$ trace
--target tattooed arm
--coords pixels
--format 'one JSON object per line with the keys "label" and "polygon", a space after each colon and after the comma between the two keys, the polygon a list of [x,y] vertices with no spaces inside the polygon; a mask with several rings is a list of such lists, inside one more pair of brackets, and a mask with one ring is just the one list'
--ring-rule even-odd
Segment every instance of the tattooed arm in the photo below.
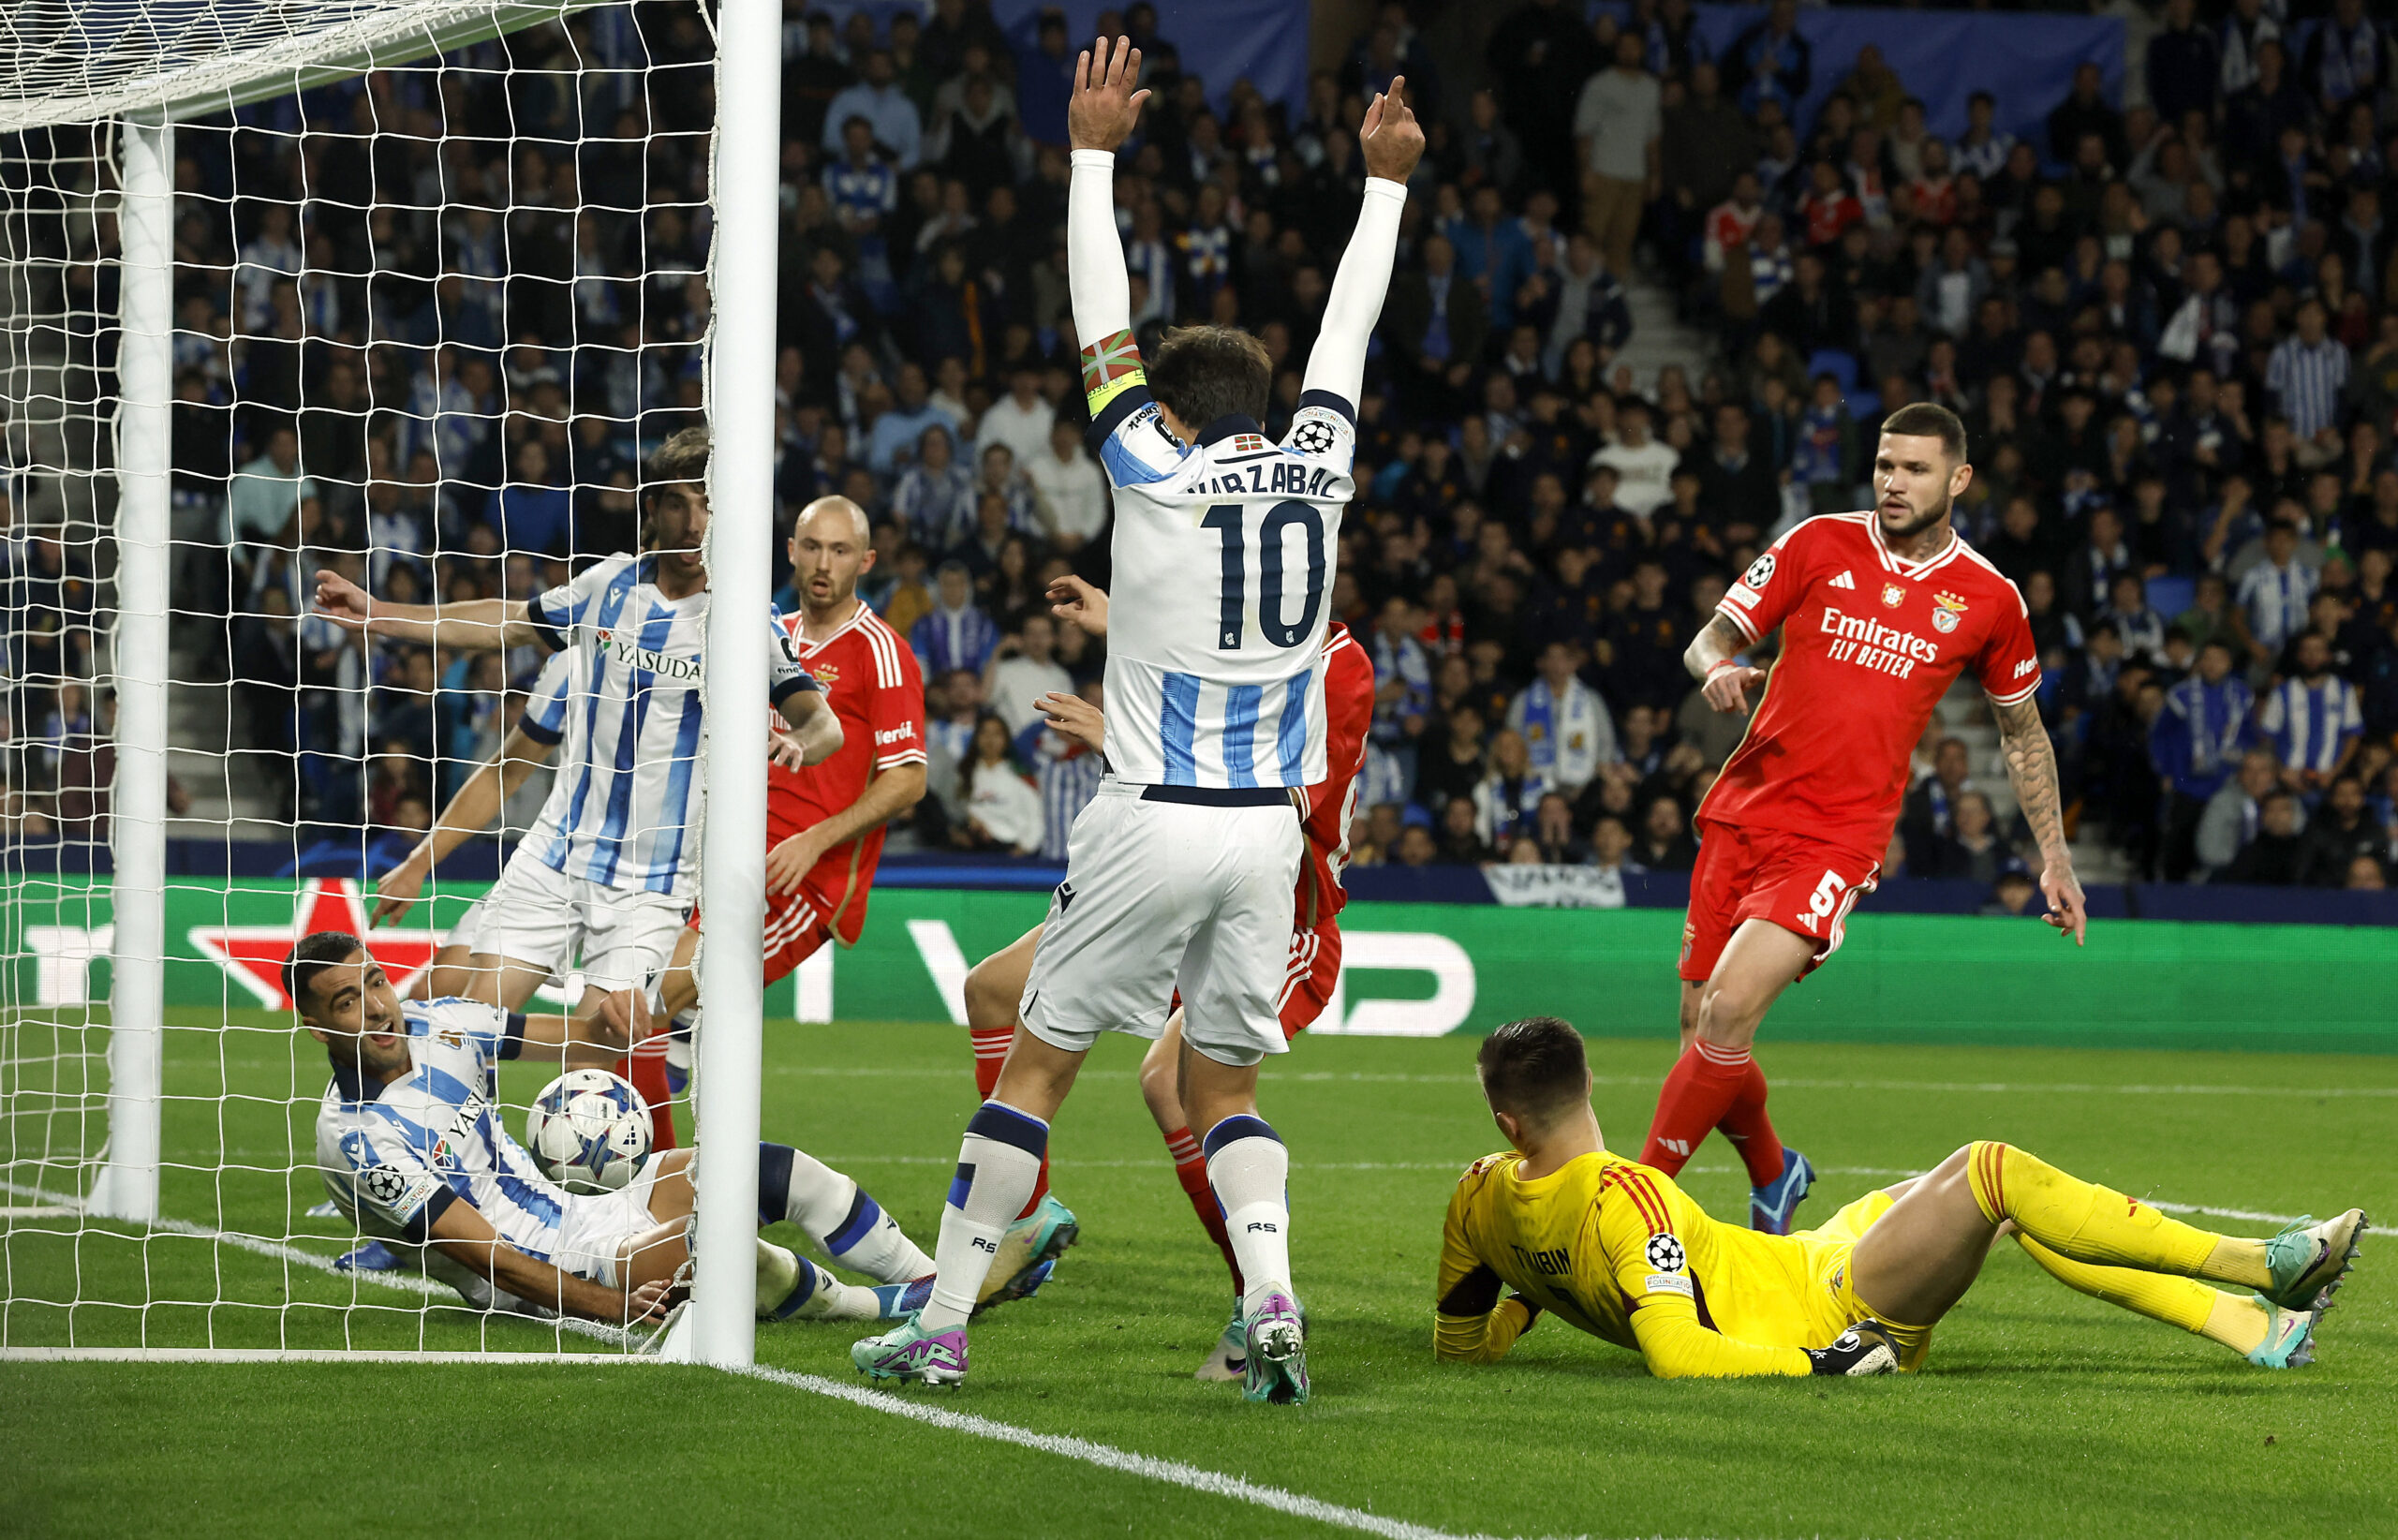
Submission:
{"label": "tattooed arm", "polygon": [[1683,659],[1687,672],[1702,682],[1702,693],[1715,711],[1744,714],[1748,709],[1747,692],[1752,687],[1762,689],[1766,676],[1763,670],[1735,662],[1736,657],[1750,644],[1735,623],[1721,612],[1713,615],[1686,649]]}
{"label": "tattooed arm", "polygon": [[2063,825],[2061,793],[2053,750],[2035,699],[2028,696],[2010,704],[1992,703],[2008,776],[2022,813],[2038,844],[2044,866],[2038,883],[2049,906],[2046,922],[2084,945],[2087,921],[2081,886],[2076,877]]}

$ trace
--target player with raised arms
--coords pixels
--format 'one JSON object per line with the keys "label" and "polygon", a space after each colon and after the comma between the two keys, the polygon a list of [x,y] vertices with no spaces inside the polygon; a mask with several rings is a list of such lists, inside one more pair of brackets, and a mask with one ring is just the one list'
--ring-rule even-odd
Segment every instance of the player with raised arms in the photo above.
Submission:
{"label": "player with raised arms", "polygon": [[1121,38],[1083,54],[1070,101],[1069,281],[1095,448],[1117,493],[1112,555],[1117,595],[1104,676],[1107,775],[1073,828],[1066,880],[1053,896],[997,1088],[970,1121],[940,1227],[932,1297],[914,1321],[854,1346],[852,1359],[869,1377],[954,1384],[968,1372],[967,1321],[1003,1234],[1035,1190],[1053,1118],[1101,1030],[1159,1036],[1177,988],[1184,1006],[1181,1097],[1244,1280],[1245,1396],[1285,1403],[1308,1398],[1304,1330],[1288,1264],[1287,1153],[1254,1099],[1260,1060],[1287,1047],[1277,1012],[1287,960],[1307,788],[1327,777],[1323,644],[1341,513],[1351,495],[1355,416],[1368,343],[1388,285],[1406,185],[1424,143],[1399,81],[1367,108],[1358,139],[1368,172],[1359,219],[1331,289],[1291,429],[1279,446],[1263,435],[1273,366],[1262,343],[1236,329],[1202,325],[1171,333],[1147,363],[1132,338],[1129,284],[1112,210],[1115,153],[1139,120],[1139,51]]}
{"label": "player with raised arms", "polygon": [[[1346,900],[1342,879],[1348,860],[1348,837],[1374,703],[1374,672],[1370,657],[1339,621],[1327,625],[1324,652],[1327,776],[1310,789],[1304,822],[1305,856],[1295,896],[1289,955],[1278,1004],[1280,1025],[1287,1040],[1313,1023],[1327,1007],[1339,977],[1342,946],[1337,917]],[[1182,1013],[1177,1007],[1144,1057],[1138,1075],[1142,1093],[1165,1142],[1177,1177],[1206,1234],[1219,1247],[1232,1277],[1235,1303],[1229,1323],[1193,1377],[1206,1383],[1242,1380],[1247,1370],[1242,1275],[1181,1098]],[[1017,1013],[1043,927],[1036,925],[1016,941],[985,958],[968,974],[963,991],[979,1094],[991,1096],[1017,1025]],[[1056,615],[1100,637],[1107,631],[1108,595],[1077,577],[1056,579],[1049,590]],[[1078,697],[1053,693],[1038,701],[1052,726],[1098,751],[1104,748],[1104,713]],[[1029,1214],[1051,1203],[1044,1159]]]}
{"label": "player with raised arms", "polygon": [[[1751,1052],[1758,1025],[1783,990],[1822,964],[1841,944],[1849,910],[1875,883],[1908,784],[1910,752],[1951,682],[1970,667],[1989,697],[2012,785],[2041,851],[2048,922],[2080,943],[2087,919],[2062,820],[2055,758],[2035,701],[2041,674],[2022,595],[1951,529],[1951,506],[1972,479],[1962,422],[1944,407],[1920,403],[1901,407],[1884,422],[1873,472],[1874,510],[1813,517],[1790,529],[1731,586],[1684,658],[1717,711],[1745,711],[1750,690],[1763,689],[1753,721],[1695,815],[1701,837],[1680,958],[1681,1054],[1665,1081],[1641,1161],[1677,1175],[1710,1129],[1721,1129],[1739,1152],[1752,1180],[1752,1225],[1784,1235],[1814,1177],[1806,1157],[1782,1145],[1766,1110],[1768,1085]],[[1770,678],[1739,656],[1780,628],[1783,640]]]}
{"label": "player with raised arms", "polygon": [[1509,1150],[1475,1161],[1460,1179],[1447,1209],[1437,1284],[1435,1347],[1442,1359],[1496,1362],[1544,1312],[1642,1355],[1656,1377],[1873,1374],[1922,1366],[1934,1325],[1968,1292],[1996,1238],[2009,1235],[2035,1262],[2068,1287],[2225,1345],[2262,1369],[2295,1369],[2311,1361],[2317,1323],[2355,1256],[2367,1219],[2356,1208],[2318,1224],[2303,1219],[2270,1239],[2235,1237],[2198,1229],[2121,1192],[2071,1177],[2015,1146],[1977,1140],[1927,1172],[1856,1199],[1817,1230],[1773,1236],[1712,1220],[1664,1173],[1607,1151],[1591,1104],[1591,1079],[1580,1034],[1562,1020],[1542,1016],[1505,1024],[1483,1043],[1476,1060],[1482,1090]]}
{"label": "player with raised arms", "polygon": [[[702,548],[707,522],[705,429],[678,431],[649,460],[643,497],[647,526],[646,554],[612,555],[533,600],[403,606],[375,600],[334,572],[319,572],[316,603],[325,615],[372,634],[463,650],[540,644],[570,655],[573,684],[564,724],[562,767],[540,815],[487,897],[469,964],[473,998],[518,1010],[540,983],[578,960],[586,984],[580,1012],[596,1011],[607,995],[639,987],[668,960],[688,920],[694,894],[704,792],[699,763],[708,592]],[[773,703],[793,732],[783,751],[818,764],[842,748],[842,728],[771,614],[761,617]]]}
{"label": "player with raised arms", "polygon": [[[503,1126],[491,1091],[496,1063],[510,1059],[563,1059],[570,1066],[612,1064],[629,1046],[630,1026],[610,1008],[579,1017],[521,1015],[471,1000],[403,1000],[355,936],[325,930],[298,941],[285,966],[285,985],[304,1027],[327,1047],[333,1073],[316,1119],[316,1162],[334,1204],[366,1234],[383,1239],[481,1309],[519,1303],[566,1314],[623,1323],[658,1314],[688,1251],[686,1231],[694,1202],[689,1148],[655,1154],[629,1185],[611,1193],[572,1194],[555,1185]],[[864,1222],[875,1202],[846,1176],[812,1184],[795,1178],[809,1158],[789,1146],[762,1142],[758,1148],[761,1219],[790,1220],[839,1263],[881,1281],[882,1288],[846,1284],[810,1261],[761,1238],[758,1244],[758,1310],[762,1318],[868,1320],[899,1314],[910,1285],[930,1272],[930,1260],[890,1222]]]}

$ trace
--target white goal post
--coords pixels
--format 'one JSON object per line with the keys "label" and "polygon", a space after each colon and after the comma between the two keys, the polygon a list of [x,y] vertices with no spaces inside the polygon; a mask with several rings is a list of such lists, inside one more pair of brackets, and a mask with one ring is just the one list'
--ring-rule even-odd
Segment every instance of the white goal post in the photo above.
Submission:
{"label": "white goal post", "polygon": [[[14,539],[36,523],[26,499],[83,497],[99,633],[80,689],[112,690],[116,725],[85,731],[113,755],[101,818],[112,867],[107,923],[76,934],[110,972],[102,1051],[36,1009],[82,1000],[84,956],[69,938],[54,956],[22,921],[0,927],[0,1245],[37,1232],[64,1244],[81,1307],[87,1229],[131,1241],[142,1270],[106,1302],[139,1311],[140,1340],[164,1353],[218,1349],[214,1299],[192,1299],[201,1338],[154,1336],[151,1309],[171,1303],[141,1295],[152,1245],[190,1238],[239,1247],[285,1268],[330,1272],[333,1252],[178,1215],[161,1195],[177,1111],[169,1052],[170,889],[171,832],[193,822],[170,810],[179,691],[170,665],[191,615],[174,589],[196,554],[175,502],[183,363],[178,275],[178,125],[412,65],[534,26],[630,7],[582,0],[531,4],[450,0],[28,0],[0,15],[0,157],[16,163],[0,194],[10,295],[1,468],[11,476],[0,532]],[[765,843],[765,669],[755,633],[771,599],[776,419],[773,328],[716,320],[776,311],[781,11],[777,0],[720,0],[691,10],[714,41],[715,112],[706,158],[705,331],[696,339],[702,411],[711,430],[707,695],[730,704],[706,713],[698,770],[708,794],[699,894],[708,923],[695,1111],[711,1145],[741,1155],[698,1162],[694,1300],[668,1352],[733,1368],[754,1362],[754,1254],[762,1032],[760,940]],[[105,267],[105,225],[115,219],[114,311],[81,328],[113,346],[114,392],[78,406],[69,376],[106,379],[111,361],[75,363],[85,303],[36,270]],[[52,214],[43,164],[68,158],[62,131],[89,147],[83,223],[96,231],[66,259],[31,260]],[[48,751],[21,703],[0,730],[0,849],[42,820],[7,774],[17,759]],[[37,1275],[11,1252],[0,1296],[0,1352],[58,1352],[58,1339],[12,1331],[19,1278]],[[657,358],[637,317],[629,363],[637,400]],[[637,307],[672,274],[646,268],[619,283]],[[72,733],[74,670],[62,670],[53,712]],[[303,1117],[318,1090],[292,1084],[277,1118]],[[88,451],[59,450],[60,427],[91,422]],[[10,891],[36,869],[10,858],[0,881]],[[298,876],[308,873],[297,827],[286,830]],[[232,540],[196,553],[205,562],[233,559]],[[51,490],[18,493],[29,466]],[[227,1169],[261,1157],[227,1147]],[[224,841],[244,816],[228,801]],[[23,661],[0,651],[0,676]],[[504,333],[493,355],[519,350]],[[224,753],[227,783],[243,776]]]}

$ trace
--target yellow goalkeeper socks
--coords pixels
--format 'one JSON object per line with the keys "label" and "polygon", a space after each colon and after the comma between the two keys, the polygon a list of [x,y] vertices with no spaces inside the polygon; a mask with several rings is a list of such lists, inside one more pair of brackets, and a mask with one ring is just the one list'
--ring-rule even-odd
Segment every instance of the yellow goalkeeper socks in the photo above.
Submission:
{"label": "yellow goalkeeper socks", "polygon": [[2244,1355],[2263,1344],[2272,1321],[2268,1311],[2251,1296],[2223,1293],[2191,1280],[2131,1268],[2092,1265],[2066,1258],[2019,1230],[2014,1238],[2025,1252],[2053,1277],[2076,1291],[2223,1344]]}
{"label": "yellow goalkeeper socks", "polygon": [[2272,1283],[2264,1242],[2219,1236],[2179,1222],[2114,1190],[2077,1178],[2020,1149],[2001,1143],[1982,1141],[1969,1146],[1968,1173],[1972,1192],[1983,1215],[1994,1223],[2010,1219],[2030,1236],[2072,1261],[2219,1281],[2261,1289]]}

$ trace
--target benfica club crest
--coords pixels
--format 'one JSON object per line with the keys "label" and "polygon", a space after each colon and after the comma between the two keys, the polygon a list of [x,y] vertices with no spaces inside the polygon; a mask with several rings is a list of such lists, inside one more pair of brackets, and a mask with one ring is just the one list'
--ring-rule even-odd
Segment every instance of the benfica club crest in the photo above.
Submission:
{"label": "benfica club crest", "polygon": [[1935,595],[1935,608],[1932,619],[1934,628],[1944,633],[1955,631],[1967,606],[1966,601],[1961,597],[1951,593],[1942,592]]}
{"label": "benfica club crest", "polygon": [[1881,593],[1881,601],[1886,607],[1896,608],[1903,604],[1907,598],[1907,590],[1896,582],[1887,582]]}

